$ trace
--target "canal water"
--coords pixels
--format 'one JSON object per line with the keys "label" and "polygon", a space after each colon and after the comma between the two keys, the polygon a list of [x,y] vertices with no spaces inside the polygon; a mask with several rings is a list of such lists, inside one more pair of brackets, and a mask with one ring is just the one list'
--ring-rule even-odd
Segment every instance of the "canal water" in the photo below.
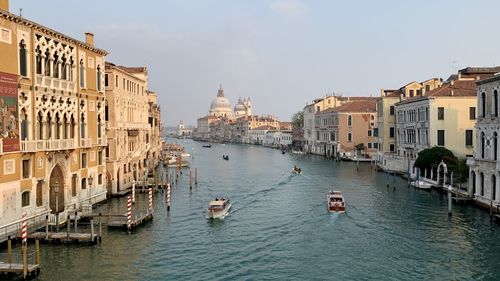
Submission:
{"label": "canal water", "polygon": [[[167,214],[163,192],[156,192],[154,202],[155,212],[154,221],[130,235],[120,231],[105,231],[101,245],[91,246],[42,245],[42,271],[37,280],[311,280],[500,280],[500,227],[491,223],[487,213],[472,206],[454,206],[452,218],[448,218],[446,196],[441,196],[435,191],[420,191],[408,187],[403,179],[390,180],[391,187],[387,189],[387,174],[375,172],[369,164],[360,164],[358,172],[354,163],[336,162],[315,156],[283,155],[280,151],[258,146],[214,144],[212,148],[203,148],[201,143],[189,141],[182,144],[193,154],[192,167],[198,167],[198,184],[190,192],[186,169],[179,184],[172,189],[172,210]],[[234,202],[230,213],[223,221],[209,221],[205,218],[208,201],[220,195],[230,198]],[[326,194],[331,189],[342,190],[347,202],[347,214],[337,215],[328,213],[326,207]],[[290,170],[295,164],[303,169],[302,175],[293,175]],[[124,206],[126,198],[111,200],[110,205]],[[139,194],[139,204],[146,205],[146,194]],[[222,159],[223,153],[230,156],[229,162]]]}

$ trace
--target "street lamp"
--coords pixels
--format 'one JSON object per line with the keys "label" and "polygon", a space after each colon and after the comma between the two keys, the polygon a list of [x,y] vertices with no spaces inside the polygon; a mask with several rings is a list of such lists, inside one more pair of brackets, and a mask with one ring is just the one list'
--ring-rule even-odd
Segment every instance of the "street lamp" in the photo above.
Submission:
{"label": "street lamp", "polygon": [[56,232],[59,232],[59,206],[58,201],[59,201],[58,197],[59,189],[59,181],[56,179],[54,182],[53,187],[52,187],[55,194],[56,206]]}

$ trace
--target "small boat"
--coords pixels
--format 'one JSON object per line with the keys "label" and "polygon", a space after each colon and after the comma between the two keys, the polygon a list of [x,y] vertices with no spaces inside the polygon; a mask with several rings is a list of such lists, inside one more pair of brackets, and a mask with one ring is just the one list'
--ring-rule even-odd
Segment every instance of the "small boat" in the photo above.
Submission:
{"label": "small boat", "polygon": [[223,159],[225,160],[229,160],[229,156],[227,155],[223,155]]}
{"label": "small boat", "polygon": [[341,213],[345,213],[345,203],[344,198],[341,192],[342,191],[329,191],[328,195],[327,196],[328,208],[329,212]]}
{"label": "small boat", "polygon": [[421,189],[427,189],[425,190],[431,189],[432,185],[429,183],[422,180],[414,180],[416,181],[411,181],[411,186]]}
{"label": "small boat", "polygon": [[299,168],[295,166],[292,170],[292,174],[293,173],[298,175],[301,174],[302,171],[301,168]]}
{"label": "small boat", "polygon": [[282,150],[282,151],[283,156],[286,152],[285,150]]}
{"label": "small boat", "polygon": [[211,219],[221,219],[225,217],[229,211],[232,205],[229,199],[221,198],[217,198],[214,200],[209,202],[208,213],[208,218]]}
{"label": "small boat", "polygon": [[206,148],[210,148],[213,146],[210,144],[205,144],[207,145],[202,145],[202,147]]}

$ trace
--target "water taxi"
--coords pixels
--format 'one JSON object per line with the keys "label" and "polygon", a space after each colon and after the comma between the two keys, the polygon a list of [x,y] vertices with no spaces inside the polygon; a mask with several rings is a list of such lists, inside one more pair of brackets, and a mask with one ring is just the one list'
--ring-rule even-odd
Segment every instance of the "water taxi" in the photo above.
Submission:
{"label": "water taxi", "polygon": [[216,198],[215,200],[211,201],[210,201],[208,209],[208,218],[211,219],[221,219],[225,217],[229,211],[232,205],[229,199],[221,198]]}
{"label": "water taxi", "polygon": [[327,196],[328,202],[328,208],[329,212],[341,213],[345,213],[345,203],[344,198],[341,192],[342,191],[330,191]]}
{"label": "water taxi", "polygon": [[414,180],[416,181],[411,181],[411,186],[421,189],[423,189],[427,190],[432,188],[432,185],[429,183],[422,180]]}

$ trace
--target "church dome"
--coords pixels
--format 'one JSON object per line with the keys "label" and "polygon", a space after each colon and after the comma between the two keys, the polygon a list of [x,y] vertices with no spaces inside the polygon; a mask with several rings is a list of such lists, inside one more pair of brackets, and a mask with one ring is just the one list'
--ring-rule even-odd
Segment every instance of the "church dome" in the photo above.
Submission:
{"label": "church dome", "polygon": [[233,114],[231,106],[229,99],[224,96],[224,91],[223,93],[222,85],[218,91],[218,94],[216,98],[212,101],[210,108],[210,115],[223,116],[229,117]]}
{"label": "church dome", "polygon": [[241,97],[238,101],[238,102],[235,106],[234,111],[235,113],[241,111],[245,112],[246,111],[246,107],[241,99]]}

